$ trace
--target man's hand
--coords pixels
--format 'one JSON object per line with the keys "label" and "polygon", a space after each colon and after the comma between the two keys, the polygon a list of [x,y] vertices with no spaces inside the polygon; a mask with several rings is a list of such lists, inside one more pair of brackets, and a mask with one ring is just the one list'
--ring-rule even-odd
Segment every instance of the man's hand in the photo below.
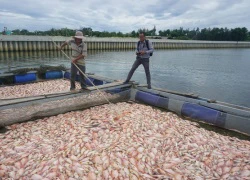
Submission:
{"label": "man's hand", "polygon": [[58,45],[57,48],[59,51],[62,50],[62,47]]}
{"label": "man's hand", "polygon": [[78,60],[74,59],[73,58],[72,63],[76,63],[77,61]]}
{"label": "man's hand", "polygon": [[141,51],[140,54],[143,55],[147,53],[145,51]]}

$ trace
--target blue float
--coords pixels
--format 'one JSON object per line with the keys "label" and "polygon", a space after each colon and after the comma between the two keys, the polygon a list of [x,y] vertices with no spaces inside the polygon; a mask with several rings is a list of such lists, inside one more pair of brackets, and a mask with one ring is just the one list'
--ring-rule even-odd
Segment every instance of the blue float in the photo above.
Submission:
{"label": "blue float", "polygon": [[114,88],[116,89],[107,90],[108,93],[114,94],[119,93],[123,91],[121,88]]}
{"label": "blue float", "polygon": [[[70,79],[71,73],[69,72],[65,72],[64,74],[64,78],[69,79]],[[76,76],[75,80],[79,82],[79,78],[80,79],[78,74],[77,76],[76,74]]]}
{"label": "blue float", "polygon": [[29,74],[19,75],[15,75],[14,78],[14,83],[21,83],[35,81],[36,79],[36,74],[34,73],[27,73]]}
{"label": "blue float", "polygon": [[[105,83],[103,81],[89,77],[87,80],[85,77],[85,82],[87,86],[93,86],[93,84],[96,85],[102,85]],[[64,78],[69,79],[70,79],[70,77],[71,73],[69,72],[65,72],[64,74]],[[80,80],[80,75],[76,75],[76,76],[75,80],[79,82]]]}
{"label": "blue float", "polygon": [[64,74],[64,78],[69,79],[70,79],[70,73],[69,72],[65,72]]}
{"label": "blue float", "polygon": [[104,83],[102,80],[94,79],[93,83],[95,83],[93,84],[98,86],[99,85],[103,85]]}
{"label": "blue float", "polygon": [[136,100],[140,102],[141,102],[151,105],[158,107],[164,108],[168,108],[168,105],[169,99],[165,97],[163,97],[153,94],[140,91],[139,90],[136,94],[135,99]]}
{"label": "blue float", "polygon": [[187,103],[187,102],[183,104],[181,112],[182,115],[185,116],[195,119],[201,120],[210,123],[215,124],[215,125],[223,127],[225,123],[226,117],[226,113],[209,108],[199,105],[191,103]]}
{"label": "blue float", "polygon": [[[91,84],[94,83],[94,79],[89,77],[89,78],[85,80],[86,85],[89,86],[94,86]],[[91,83],[91,82],[92,82],[93,83]]]}
{"label": "blue float", "polygon": [[62,71],[49,71],[45,73],[45,79],[56,79],[64,77],[63,76]]}

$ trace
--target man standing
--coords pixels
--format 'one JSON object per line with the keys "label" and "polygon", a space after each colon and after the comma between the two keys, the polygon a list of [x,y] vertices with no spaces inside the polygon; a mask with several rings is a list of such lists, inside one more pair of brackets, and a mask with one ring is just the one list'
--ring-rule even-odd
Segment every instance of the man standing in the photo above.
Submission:
{"label": "man standing", "polygon": [[[82,32],[81,31],[77,31],[73,37],[73,39],[65,42],[61,45],[59,49],[61,50],[64,46],[69,45],[70,45],[72,49],[72,53],[71,72],[70,83],[71,83],[70,88],[71,92],[73,90],[75,90],[75,81],[76,75],[78,70],[76,66],[85,74],[86,69],[85,64],[85,59],[87,56],[87,46],[83,41],[84,37]],[[81,90],[86,89],[85,79],[84,75],[80,72],[79,71],[80,77]]]}
{"label": "man standing", "polygon": [[138,67],[142,64],[145,70],[147,81],[148,89],[151,89],[151,80],[149,66],[149,59],[152,54],[154,50],[151,42],[150,41],[145,39],[145,35],[144,33],[140,33],[139,36],[140,42],[139,40],[137,44],[136,55],[136,59],[129,73],[125,82],[123,83],[128,83],[130,80],[133,74]]}

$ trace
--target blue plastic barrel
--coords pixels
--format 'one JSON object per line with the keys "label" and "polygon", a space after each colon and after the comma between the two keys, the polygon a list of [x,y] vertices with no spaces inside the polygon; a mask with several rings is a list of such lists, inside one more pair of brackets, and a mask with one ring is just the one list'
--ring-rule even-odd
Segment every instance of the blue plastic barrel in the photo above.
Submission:
{"label": "blue plastic barrel", "polygon": [[114,88],[116,89],[107,90],[107,92],[113,94],[119,93],[124,90],[120,89],[122,88]]}
{"label": "blue plastic barrel", "polygon": [[163,97],[153,94],[145,92],[139,91],[136,93],[135,100],[136,100],[140,102],[141,102],[151,105],[158,107],[164,108],[168,108],[169,99],[165,97]]}
{"label": "blue plastic barrel", "polygon": [[225,123],[226,117],[226,113],[221,112],[216,110],[199,105],[190,103],[188,103],[187,102],[183,104],[181,112],[182,115],[185,116],[195,119],[204,121],[210,123],[214,124],[215,125],[223,127]]}
{"label": "blue plastic barrel", "polygon": [[36,74],[34,73],[27,73],[29,74],[19,75],[15,75],[14,78],[14,83],[21,83],[35,81],[36,79]]}
{"label": "blue plastic barrel", "polygon": [[98,86],[99,85],[103,85],[104,83],[102,80],[94,79],[93,83],[95,83],[93,84]]}
{"label": "blue plastic barrel", "polygon": [[[87,86],[94,86],[91,84],[94,83],[94,81],[95,79],[89,77],[88,79],[86,79],[86,81],[85,80]],[[91,82],[93,82],[91,83]]]}
{"label": "blue plastic barrel", "polygon": [[56,79],[64,77],[63,76],[62,71],[49,71],[45,73],[45,79]]}
{"label": "blue plastic barrel", "polygon": [[64,78],[69,79],[70,79],[70,73],[69,72],[65,72],[64,74]]}

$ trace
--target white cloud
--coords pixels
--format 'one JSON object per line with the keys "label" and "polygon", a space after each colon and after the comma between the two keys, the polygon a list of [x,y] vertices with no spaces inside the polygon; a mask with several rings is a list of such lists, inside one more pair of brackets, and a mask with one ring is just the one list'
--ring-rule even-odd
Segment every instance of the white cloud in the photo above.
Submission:
{"label": "white cloud", "polygon": [[142,28],[152,28],[156,25],[157,30],[171,29],[180,27],[193,29],[197,27],[201,28],[210,27],[226,27],[230,28],[241,27],[247,27],[250,31],[250,25],[249,21],[250,13],[250,0],[209,0],[211,1],[203,0],[167,0],[163,1],[157,0],[153,0],[148,2],[136,1],[125,1],[121,2],[116,0],[98,0],[86,1],[74,0],[70,1],[62,0],[45,0],[41,1],[25,0],[21,1],[15,0],[1,2],[0,11],[0,28],[7,27],[10,29],[14,29],[43,30],[47,30],[53,28],[68,28],[77,29],[81,27],[90,27],[94,30],[105,31],[115,31],[128,32]]}

